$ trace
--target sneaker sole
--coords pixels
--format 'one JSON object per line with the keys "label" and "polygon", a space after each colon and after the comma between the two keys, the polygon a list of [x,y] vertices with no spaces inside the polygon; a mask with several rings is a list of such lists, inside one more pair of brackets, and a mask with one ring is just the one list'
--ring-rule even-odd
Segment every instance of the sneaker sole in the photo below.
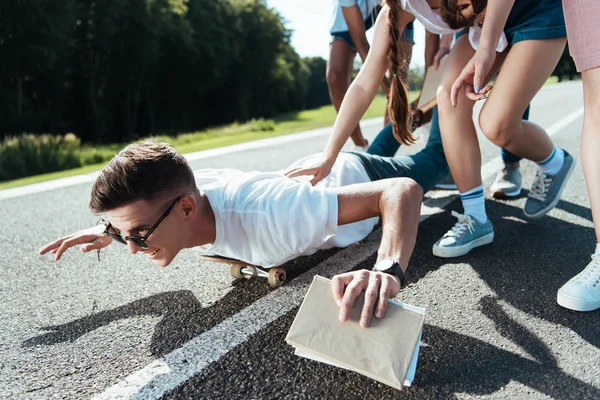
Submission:
{"label": "sneaker sole", "polygon": [[454,247],[446,248],[434,246],[432,247],[432,251],[433,255],[442,258],[450,258],[459,257],[465,255],[471,251],[472,249],[492,243],[494,239],[494,234],[492,231],[491,233],[481,237],[469,243],[459,247]]}
{"label": "sneaker sole", "polygon": [[554,201],[545,208],[541,210],[534,214],[529,214],[522,210],[525,216],[530,219],[538,219],[543,217],[555,207],[560,200],[563,191],[574,169],[575,165],[575,160],[573,160],[564,180]]}
{"label": "sneaker sole", "polygon": [[501,189],[492,192],[492,197],[499,199],[502,199],[510,197],[516,197],[520,195],[523,187],[519,187],[517,190],[510,192],[505,191]]}
{"label": "sneaker sole", "polygon": [[576,297],[570,296],[563,292],[561,287],[557,294],[557,303],[563,307],[571,310],[583,312],[587,312],[596,310],[600,308],[600,300],[594,301],[583,301]]}

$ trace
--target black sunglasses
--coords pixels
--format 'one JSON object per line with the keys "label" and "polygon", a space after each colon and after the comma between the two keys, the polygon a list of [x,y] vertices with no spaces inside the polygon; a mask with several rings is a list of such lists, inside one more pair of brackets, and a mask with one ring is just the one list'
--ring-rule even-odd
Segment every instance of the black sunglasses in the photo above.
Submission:
{"label": "black sunglasses", "polygon": [[144,236],[126,236],[124,237],[119,234],[110,231],[112,226],[109,221],[103,233],[109,236],[113,239],[122,244],[127,244],[127,241],[131,241],[133,243],[137,246],[145,249],[150,248],[146,241],[159,225],[169,214],[172,210],[177,202],[181,199],[181,195],[180,197],[176,198],[173,202],[162,215],[159,219],[148,231]]}

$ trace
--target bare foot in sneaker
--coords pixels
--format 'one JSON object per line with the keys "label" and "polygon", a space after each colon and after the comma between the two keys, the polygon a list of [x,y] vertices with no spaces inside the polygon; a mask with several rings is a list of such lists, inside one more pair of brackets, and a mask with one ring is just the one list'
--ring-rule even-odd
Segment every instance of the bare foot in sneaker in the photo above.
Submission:
{"label": "bare foot in sneaker", "polygon": [[500,199],[510,197],[515,197],[520,195],[522,187],[522,178],[519,166],[519,162],[515,163],[505,163],[503,169],[499,171],[491,187],[492,197]]}

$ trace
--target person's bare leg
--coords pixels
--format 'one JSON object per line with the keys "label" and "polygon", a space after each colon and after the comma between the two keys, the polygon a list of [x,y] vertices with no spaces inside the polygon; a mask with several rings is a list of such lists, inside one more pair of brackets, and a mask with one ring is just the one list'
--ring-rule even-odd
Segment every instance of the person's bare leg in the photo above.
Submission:
{"label": "person's bare leg", "polygon": [[[433,245],[432,251],[435,256],[446,258],[456,257],[464,255],[474,248],[491,243],[494,237],[493,227],[485,212],[485,199],[482,186],[481,171],[481,155],[476,131],[472,116],[474,102],[470,100],[461,92],[459,96],[457,105],[453,108],[450,99],[451,87],[467,63],[475,53],[470,44],[467,35],[459,37],[448,58],[442,79],[442,83],[438,89],[438,103],[439,123],[445,155],[458,188],[465,215],[454,213],[458,220],[452,229]],[[493,66],[490,75],[496,72],[504,57],[503,53],[499,54]]]}
{"label": "person's bare leg", "polygon": [[514,154],[538,163],[538,170],[523,210],[525,217],[532,219],[542,218],[556,206],[574,167],[574,158],[562,149],[556,148],[543,128],[532,122],[522,120],[522,115],[527,106],[548,78],[562,55],[566,39],[559,39],[522,41],[513,45],[506,58],[487,101],[480,114],[479,124],[483,132],[492,142]]}
{"label": "person's bare leg", "polygon": [[479,124],[484,134],[497,145],[521,157],[537,162],[547,159],[553,151],[554,145],[543,128],[532,122],[522,120],[522,116],[527,106],[551,74],[563,51],[566,39],[562,39],[524,41],[514,44],[507,55],[490,94],[479,116]]}
{"label": "person's bare leg", "polygon": [[582,72],[584,93],[584,122],[581,143],[581,155],[584,174],[588,188],[593,219],[595,223],[595,229],[597,241],[600,244],[600,168],[598,168],[598,161],[600,158],[600,67]]}
{"label": "person's bare leg", "polygon": [[466,192],[481,185],[481,155],[476,130],[472,118],[474,102],[460,93],[457,106],[453,108],[450,101],[450,92],[452,86],[466,64],[471,59],[475,52],[471,46],[466,35],[462,35],[457,40],[449,56],[438,92],[438,104],[439,122],[444,150],[452,174],[460,192]]}
{"label": "person's bare leg", "polygon": [[588,189],[597,242],[592,260],[583,271],[572,278],[559,289],[557,295],[557,304],[570,309],[580,311],[592,311],[600,308],[600,285],[596,285],[600,277],[600,258],[599,254],[600,232],[600,170],[597,165],[600,154],[600,66],[582,72],[584,95],[584,120],[581,144],[581,155],[584,174]]}
{"label": "person's bare leg", "polygon": [[[334,40],[330,47],[330,56],[327,65],[327,69],[326,76],[331,100],[336,110],[339,111],[344,97],[350,85],[353,63],[356,53],[344,40]],[[352,142],[357,146],[366,146],[367,143],[363,136],[358,124],[351,135]]]}

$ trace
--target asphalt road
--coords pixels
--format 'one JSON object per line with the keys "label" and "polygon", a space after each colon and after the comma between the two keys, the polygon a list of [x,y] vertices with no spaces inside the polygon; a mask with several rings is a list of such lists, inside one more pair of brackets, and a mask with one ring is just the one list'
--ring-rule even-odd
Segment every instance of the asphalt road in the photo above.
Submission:
{"label": "asphalt road", "polygon": [[[419,399],[456,398],[600,398],[600,312],[580,313],[564,310],[555,303],[557,289],[587,264],[596,242],[582,168],[579,162],[556,209],[540,221],[528,222],[521,213],[526,197],[504,201],[488,200],[487,209],[496,231],[495,243],[451,261],[432,257],[431,246],[455,221],[449,211],[462,209],[453,192],[430,192],[427,204],[401,300],[428,309],[416,378],[411,388],[398,391],[351,372],[296,357],[284,339],[313,274],[328,276],[373,262],[379,238],[377,231],[364,241],[346,249],[325,251],[289,262],[291,282],[274,291],[261,279],[234,281],[225,265],[199,261],[196,250],[184,251],[167,269],[154,268],[146,258],[127,254],[125,247],[112,246],[104,251],[100,263],[94,255],[71,251],[57,264],[35,252],[42,245],[66,233],[95,224],[96,218],[87,211],[91,179],[72,185],[53,184],[36,193],[39,187],[30,188],[30,193],[0,191],[0,398],[102,398],[125,397],[150,398],[321,398],[360,399],[408,398]],[[291,161],[323,149],[327,136],[327,130],[277,142],[240,146],[246,150],[224,152],[211,158],[207,152],[193,158],[193,169],[226,167],[247,170],[273,170],[285,168]],[[581,81],[545,86],[532,103],[531,119],[550,130],[556,143],[580,159],[582,91]],[[481,137],[485,184],[488,188],[497,169],[498,148]],[[525,189],[531,185],[535,170],[533,162],[522,162]],[[371,122],[364,132],[372,138],[382,124]]]}

